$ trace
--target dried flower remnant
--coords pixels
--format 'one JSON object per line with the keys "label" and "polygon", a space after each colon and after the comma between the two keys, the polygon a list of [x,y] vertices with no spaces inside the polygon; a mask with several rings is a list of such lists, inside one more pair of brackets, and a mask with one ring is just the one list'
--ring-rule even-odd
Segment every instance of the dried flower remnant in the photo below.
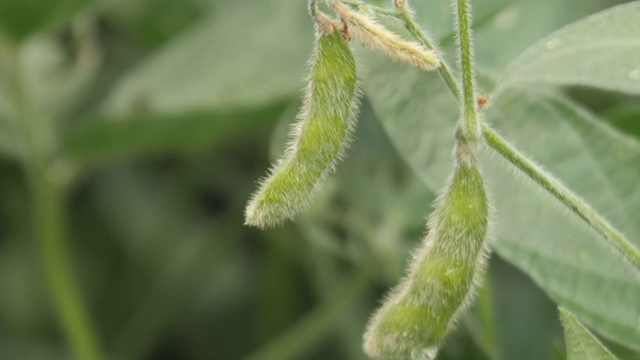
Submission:
{"label": "dried flower remnant", "polygon": [[415,42],[405,40],[398,35],[390,31],[368,16],[353,10],[339,1],[335,1],[331,3],[332,9],[336,12],[349,27],[350,32],[360,43],[371,48],[380,50],[395,60],[408,64],[426,71],[430,71],[436,69],[440,64],[436,52],[431,50],[426,49],[419,44]]}

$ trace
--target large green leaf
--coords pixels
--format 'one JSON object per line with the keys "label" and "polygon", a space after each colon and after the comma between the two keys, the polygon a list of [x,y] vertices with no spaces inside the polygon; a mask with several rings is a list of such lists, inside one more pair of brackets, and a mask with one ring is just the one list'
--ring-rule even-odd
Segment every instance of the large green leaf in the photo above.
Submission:
{"label": "large green leaf", "polygon": [[640,94],[640,1],[633,1],[601,12],[567,26],[532,46],[513,62],[506,71],[499,85],[499,91],[516,85],[533,83],[563,85],[582,85],[635,94]]}
{"label": "large green leaf", "polygon": [[[532,1],[510,0],[473,0],[473,25],[475,29],[477,60],[485,66],[489,66],[493,69],[502,69],[508,64],[532,43],[562,26],[583,17],[611,6],[620,0],[542,0]],[[454,18],[451,14],[451,0],[433,0],[431,1],[410,1],[409,3],[414,10],[419,23],[432,35],[441,39],[441,45],[451,44],[453,39],[450,35],[454,28]],[[388,6],[390,1],[382,0],[370,1],[381,5]]]}
{"label": "large green leaf", "polygon": [[564,327],[568,360],[616,360],[617,358],[612,354],[576,319],[574,315],[564,309],[560,308],[559,310],[562,323]]}
{"label": "large green leaf", "polygon": [[474,24],[478,26],[475,38],[477,60],[485,66],[501,71],[528,47],[543,37],[551,33],[564,25],[582,18],[593,13],[607,8],[622,0],[541,0],[533,1],[503,0],[508,6],[494,16],[490,21],[480,24],[483,1],[473,1],[474,18]]}
{"label": "large green leaf", "polygon": [[228,2],[198,24],[173,40],[168,45],[121,80],[106,102],[104,113],[121,115],[137,108],[159,113],[209,109],[232,108],[240,106],[259,106],[290,97],[302,88],[306,62],[313,44],[312,19],[307,15],[306,2],[297,0],[267,0],[263,1],[240,1]]}
{"label": "large green leaf", "polygon": [[[494,246],[499,254],[531,276],[554,300],[569,309],[610,338],[636,348],[640,342],[637,320],[640,316],[640,283],[629,268],[603,244],[599,237],[548,196],[541,196],[542,191],[517,174],[482,147],[481,160],[495,208]],[[640,174],[640,147],[636,141],[621,135],[575,104],[563,99],[554,99],[544,94],[513,92],[495,101],[487,116],[487,120],[525,151],[546,166],[627,234],[636,245],[640,246],[640,223],[636,220],[640,209],[640,188],[636,185]],[[380,61],[375,64],[368,83],[368,90],[374,109],[401,155],[432,190],[438,191],[449,172],[452,163],[451,152],[458,108],[453,99],[435,75],[422,73],[385,61]]]}

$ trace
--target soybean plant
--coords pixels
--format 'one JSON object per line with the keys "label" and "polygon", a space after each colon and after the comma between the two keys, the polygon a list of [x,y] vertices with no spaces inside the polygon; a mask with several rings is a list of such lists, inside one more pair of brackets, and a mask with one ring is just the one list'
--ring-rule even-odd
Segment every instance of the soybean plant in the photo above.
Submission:
{"label": "soybean plant", "polygon": [[[246,224],[265,228],[292,218],[307,206],[327,175],[331,173],[348,146],[355,124],[358,93],[356,63],[349,42],[352,37],[363,45],[380,51],[394,60],[426,71],[437,70],[460,106],[457,130],[454,140],[454,169],[428,221],[428,234],[409,262],[407,274],[385,299],[382,305],[372,316],[364,336],[364,350],[369,356],[399,359],[434,359],[446,335],[455,325],[456,321],[472,301],[476,288],[481,281],[489,251],[487,236],[490,219],[490,206],[483,179],[471,144],[483,142],[574,212],[601,235],[635,270],[640,271],[640,252],[622,235],[581,199],[523,155],[484,123],[483,114],[489,98],[476,93],[470,0],[452,0],[456,21],[459,80],[427,36],[416,24],[405,0],[394,0],[394,9],[382,8],[351,0],[326,0],[326,5],[336,14],[335,18],[319,10],[318,0],[310,0],[309,6],[310,13],[316,24],[316,40],[304,102],[297,123],[291,132],[289,147],[253,196],[246,207]],[[372,14],[399,19],[416,40],[407,40],[380,24]],[[563,320],[572,316],[563,311]]]}

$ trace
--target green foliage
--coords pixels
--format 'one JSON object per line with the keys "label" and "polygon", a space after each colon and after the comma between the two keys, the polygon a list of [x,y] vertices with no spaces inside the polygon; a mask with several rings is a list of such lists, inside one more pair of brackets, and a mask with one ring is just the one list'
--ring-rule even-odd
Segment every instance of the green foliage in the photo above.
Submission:
{"label": "green foliage", "polygon": [[615,7],[574,23],[556,32],[532,46],[514,61],[503,74],[496,92],[505,91],[511,86],[526,84],[582,85],[640,95],[640,65],[637,60],[637,55],[640,51],[640,42],[637,35],[640,31],[640,3],[634,2]]}
{"label": "green foliage", "polygon": [[[458,104],[438,77],[383,58],[351,41],[366,96],[349,156],[296,223],[261,232],[243,226],[242,212],[256,180],[273,159],[267,158],[269,148],[282,150],[282,136],[294,121],[305,74],[305,62],[313,48],[313,20],[307,16],[304,0],[155,0],[97,1],[0,0],[0,359],[68,359],[75,355],[60,322],[81,298],[105,359],[366,359],[361,347],[365,324],[387,290],[399,281],[410,252],[424,235],[424,218],[452,170],[451,151],[460,114]],[[636,248],[640,247],[640,111],[638,109],[638,0],[473,0],[478,92],[494,93],[483,120],[542,165],[624,233]],[[569,347],[565,356],[556,304],[568,310],[600,337],[601,342],[620,360],[639,360],[640,283],[633,270],[599,240],[599,236],[562,205],[497,158],[487,147],[472,144],[496,217],[490,244],[497,256],[490,260],[485,283],[478,287],[478,301],[443,342],[437,360],[563,359],[575,356],[575,340],[592,342],[593,338],[571,315],[563,315]],[[418,22],[442,45],[443,61],[454,63],[454,19],[450,0],[408,1]],[[77,283],[77,299],[68,298],[74,291],[52,294],[48,282],[60,280],[60,273],[47,270],[40,261],[63,262]],[[380,19],[379,23],[413,41],[397,22]],[[393,9],[389,0],[372,0],[366,3]],[[68,321],[76,332],[83,327],[77,315]]]}
{"label": "green foliage", "polygon": [[559,309],[562,322],[565,329],[565,339],[567,346],[567,360],[614,360],[618,359],[600,343],[570,312],[561,308]]}

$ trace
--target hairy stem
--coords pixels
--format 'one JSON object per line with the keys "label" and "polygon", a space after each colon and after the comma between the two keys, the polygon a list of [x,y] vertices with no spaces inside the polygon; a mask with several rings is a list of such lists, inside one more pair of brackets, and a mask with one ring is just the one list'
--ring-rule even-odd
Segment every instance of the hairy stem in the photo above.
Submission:
{"label": "hairy stem", "polygon": [[[433,50],[438,51],[433,44],[419,27],[411,16],[410,12],[405,5],[401,10],[401,18],[404,22],[406,29],[426,47]],[[461,93],[459,85],[448,64],[447,64],[440,55],[440,65],[437,70],[441,77],[457,99],[460,99]]]}
{"label": "hairy stem", "polygon": [[475,140],[479,138],[481,134],[476,105],[475,84],[475,76],[473,66],[472,31],[471,27],[470,0],[455,0],[455,5],[457,16],[457,35],[459,50],[459,59],[462,82],[463,95],[462,112],[464,117],[463,128],[463,133],[468,140]]}
{"label": "hairy stem", "polygon": [[401,17],[401,12],[396,10],[392,10],[364,3],[358,0],[342,0],[343,3],[356,8],[356,9],[364,11],[370,11],[375,13],[379,15],[394,17],[400,19]]}
{"label": "hairy stem", "polygon": [[24,134],[28,162],[28,174],[30,179],[34,204],[35,228],[42,265],[45,277],[60,324],[71,347],[75,358],[79,360],[98,360],[102,358],[97,339],[72,274],[71,264],[65,244],[66,232],[65,223],[65,189],[52,175],[39,130],[38,116],[31,102],[18,65],[12,73],[12,91]]}
{"label": "hairy stem", "polygon": [[489,146],[508,161],[570,209],[605,239],[624,258],[637,270],[640,272],[640,251],[591,207],[557,180],[547,173],[532,161],[528,159],[495,132],[487,125],[483,125],[483,135],[486,142]]}

